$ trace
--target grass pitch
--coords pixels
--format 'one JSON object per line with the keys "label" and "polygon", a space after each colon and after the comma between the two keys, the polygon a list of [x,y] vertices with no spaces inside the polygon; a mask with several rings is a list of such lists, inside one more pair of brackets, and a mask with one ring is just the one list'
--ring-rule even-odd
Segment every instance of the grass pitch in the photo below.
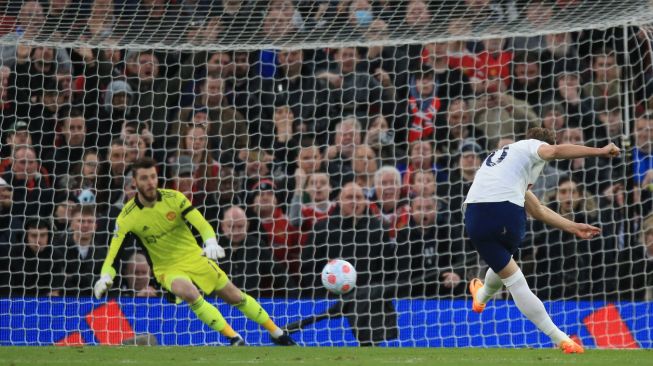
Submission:
{"label": "grass pitch", "polygon": [[294,347],[290,348],[272,347],[245,347],[237,348],[204,346],[200,347],[98,347],[0,347],[0,365],[14,366],[25,365],[33,366],[42,365],[83,365],[87,366],[128,364],[141,366],[224,365],[263,365],[267,366],[288,365],[330,366],[351,365],[361,366],[404,365],[426,365],[433,366],[456,365],[481,365],[485,366],[498,365],[622,365],[653,366],[653,351],[649,350],[626,351],[608,350],[587,350],[585,354],[577,355],[565,355],[558,350],[548,349],[468,349],[412,348],[326,348]]}

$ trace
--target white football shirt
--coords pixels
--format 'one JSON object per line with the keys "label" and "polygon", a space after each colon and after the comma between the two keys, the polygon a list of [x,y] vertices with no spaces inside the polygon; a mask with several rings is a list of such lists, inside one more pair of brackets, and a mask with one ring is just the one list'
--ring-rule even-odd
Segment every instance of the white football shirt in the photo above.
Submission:
{"label": "white football shirt", "polygon": [[537,151],[540,146],[547,143],[539,140],[531,139],[516,142],[505,146],[489,155],[483,162],[477,173],[464,203],[493,202],[499,202],[508,201],[523,207],[525,199],[525,193],[529,186],[537,180],[546,162],[539,155]]}

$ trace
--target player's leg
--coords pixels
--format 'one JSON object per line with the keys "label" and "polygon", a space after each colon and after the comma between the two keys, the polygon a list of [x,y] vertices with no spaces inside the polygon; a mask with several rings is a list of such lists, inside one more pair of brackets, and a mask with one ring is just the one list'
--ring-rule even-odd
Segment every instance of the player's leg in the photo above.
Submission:
{"label": "player's leg", "polygon": [[[489,266],[485,276],[485,283],[477,278],[472,279],[469,285],[469,289],[473,299],[472,304],[472,311],[479,313],[483,311],[486,304],[492,297],[503,285],[501,279],[492,268],[503,268],[511,258],[511,252],[510,247],[503,244],[497,237],[504,234],[505,222],[501,221],[506,219],[507,214],[496,215],[495,212],[500,212],[506,209],[502,203],[487,203],[485,204],[469,204],[465,209],[465,214],[464,221],[466,230],[470,236],[471,242],[476,249],[480,256]],[[490,221],[488,217],[495,218]],[[508,209],[512,209],[508,205]]]}
{"label": "player's leg", "polygon": [[174,295],[180,298],[189,304],[192,310],[198,318],[210,327],[230,339],[232,345],[243,345],[242,337],[236,332],[232,328],[226,321],[218,309],[203,298],[195,285],[187,278],[180,276],[170,276],[169,284],[167,286]]}
{"label": "player's leg", "polygon": [[524,276],[519,267],[512,258],[509,263],[498,273],[507,289],[509,290],[515,303],[521,312],[539,328],[543,332],[550,337],[555,344],[561,347],[565,353],[584,353],[583,347],[577,344],[570,339],[568,335],[561,331],[553,322],[546,310],[542,302],[530,289]]}
{"label": "player's leg", "polygon": [[281,345],[294,345],[295,343],[289,335],[283,332],[273,321],[269,315],[255,299],[240,290],[229,280],[226,284],[216,291],[217,295],[226,302],[234,306],[238,309],[249,319],[254,321],[259,324],[269,332],[274,342]]}
{"label": "player's leg", "polygon": [[496,274],[492,268],[488,268],[485,276],[485,280],[481,281],[479,278],[475,278],[470,281],[469,288],[473,298],[473,311],[479,313],[483,311],[487,303],[496,293],[499,290],[503,287],[503,283],[500,277]]}

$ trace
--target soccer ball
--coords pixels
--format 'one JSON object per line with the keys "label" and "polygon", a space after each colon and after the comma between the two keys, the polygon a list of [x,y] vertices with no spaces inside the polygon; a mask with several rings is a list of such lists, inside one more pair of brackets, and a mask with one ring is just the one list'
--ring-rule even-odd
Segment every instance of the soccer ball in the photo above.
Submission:
{"label": "soccer ball", "polygon": [[341,295],[349,292],[356,286],[357,273],[354,267],[347,261],[340,259],[335,259],[329,261],[324,267],[321,274],[322,285],[329,291],[335,294]]}

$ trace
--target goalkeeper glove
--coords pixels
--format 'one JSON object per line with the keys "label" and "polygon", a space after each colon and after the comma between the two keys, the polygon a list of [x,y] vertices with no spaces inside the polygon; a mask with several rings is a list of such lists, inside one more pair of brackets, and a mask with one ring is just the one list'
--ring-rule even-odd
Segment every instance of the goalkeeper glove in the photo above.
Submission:
{"label": "goalkeeper glove", "polygon": [[214,261],[221,258],[224,258],[226,254],[224,249],[218,244],[216,238],[211,238],[206,240],[204,244],[203,254],[208,258]]}
{"label": "goalkeeper glove", "polygon": [[96,299],[100,299],[107,291],[113,284],[113,280],[110,275],[106,274],[105,274],[100,277],[100,278],[95,284],[93,289],[94,295]]}

